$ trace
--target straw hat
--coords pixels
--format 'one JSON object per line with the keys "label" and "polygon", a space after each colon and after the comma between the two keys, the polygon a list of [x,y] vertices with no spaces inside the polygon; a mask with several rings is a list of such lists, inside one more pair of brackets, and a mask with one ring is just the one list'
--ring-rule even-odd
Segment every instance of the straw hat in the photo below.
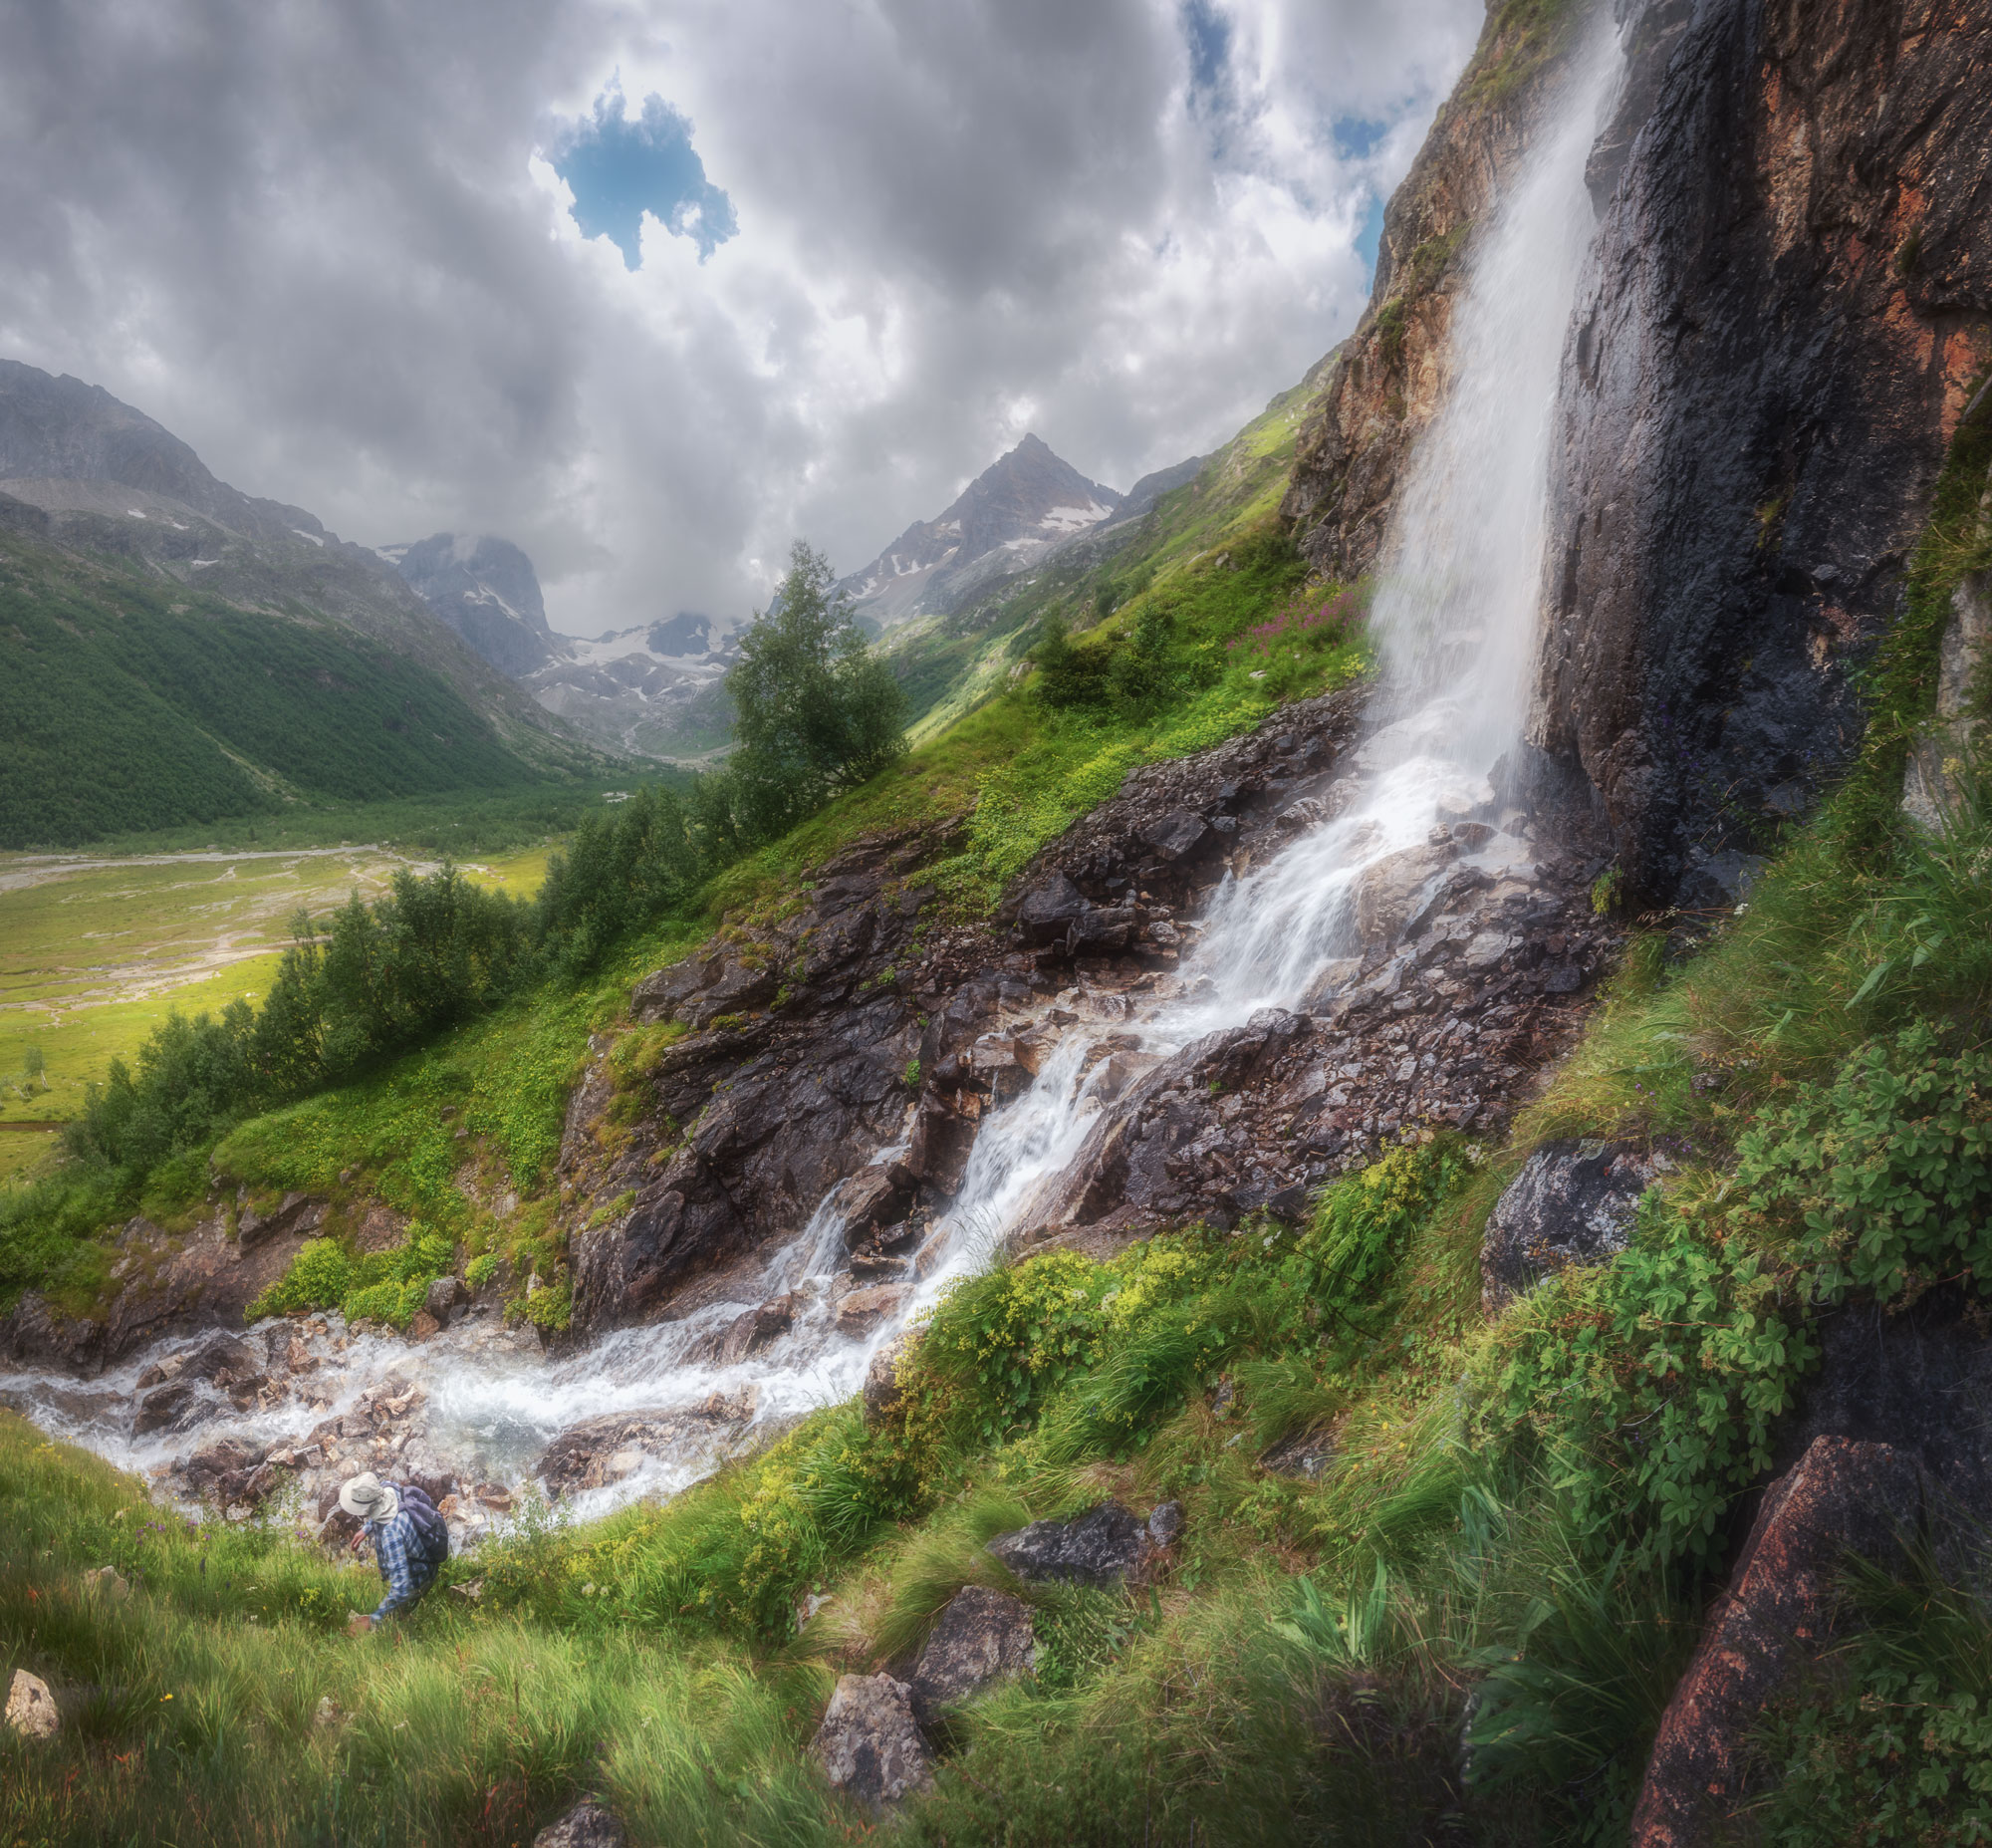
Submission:
{"label": "straw hat", "polygon": [[363,1472],[348,1480],[338,1492],[341,1508],[365,1522],[391,1520],[398,1510],[398,1493],[393,1486],[381,1483],[373,1472]]}

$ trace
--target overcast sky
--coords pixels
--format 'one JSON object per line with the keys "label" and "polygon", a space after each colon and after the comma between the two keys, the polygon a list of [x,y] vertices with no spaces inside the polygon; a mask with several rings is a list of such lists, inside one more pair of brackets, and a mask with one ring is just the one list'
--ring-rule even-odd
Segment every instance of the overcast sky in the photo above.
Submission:
{"label": "overcast sky", "polygon": [[733,625],[765,599],[792,535],[807,534],[850,571],[1033,429],[1082,472],[1115,486],[1222,441],[1349,330],[1366,297],[1379,199],[1402,173],[1478,31],[1479,0],[19,0],[0,13],[0,354],[101,384],[188,440],[224,480],[307,507],[344,535],[374,545],[444,530],[503,533],[535,557],[555,628],[587,636],[691,608]]}

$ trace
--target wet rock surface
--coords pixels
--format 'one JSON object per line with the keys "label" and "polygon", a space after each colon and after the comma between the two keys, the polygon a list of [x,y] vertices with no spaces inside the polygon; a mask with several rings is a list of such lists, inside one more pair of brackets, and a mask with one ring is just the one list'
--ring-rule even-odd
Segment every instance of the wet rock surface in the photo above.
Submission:
{"label": "wet rock surface", "polygon": [[550,1495],[561,1496],[616,1484],[635,1474],[647,1460],[679,1460],[690,1450],[715,1451],[751,1421],[755,1408],[752,1389],[732,1395],[714,1394],[695,1406],[618,1413],[585,1421],[562,1431],[533,1466]]}
{"label": "wet rock surface", "polygon": [[1579,301],[1562,398],[1539,698],[1547,747],[1595,790],[1615,829],[1633,894],[1723,909],[1736,903],[1734,855],[1762,854],[1780,818],[1808,808],[1858,742],[1863,718],[1848,674],[1901,611],[1903,574],[1950,434],[1992,344],[1992,49],[1981,16],[1861,0],[1825,13],[1802,5],[1654,0],[1641,17],[1621,106],[1592,176],[1602,218],[1593,290]]}
{"label": "wet rock surface", "polygon": [[910,1681],[911,1706],[921,1725],[930,1726],[943,1709],[964,1702],[1000,1682],[1035,1672],[1036,1646],[1030,1607],[1017,1598],[979,1586],[966,1586],[954,1594],[936,1621],[920,1653]]}
{"label": "wet rock surface", "polygon": [[[575,1260],[577,1325],[586,1332],[686,1312],[705,1277],[793,1237],[833,1187],[852,1247],[850,1289],[838,1306],[844,1332],[861,1335],[895,1312],[888,1292],[926,1275],[926,1230],[955,1196],[984,1123],[1026,1090],[1075,1027],[1099,1040],[1093,1098],[1106,1107],[1085,1149],[1022,1230],[1021,1241],[1112,1242],[1195,1217],[1222,1227],[1255,1212],[1298,1216],[1313,1190],[1406,1133],[1442,1127],[1491,1136],[1570,1041],[1618,937],[1587,902],[1601,862],[1579,842],[1529,841],[1530,821],[1483,789],[1481,806],[1370,871],[1350,957],[1298,1011],[1267,1013],[1161,1061],[1110,1029],[1153,1002],[1186,994],[1180,969],[1219,883],[1265,862],[1350,801],[1363,698],[1350,692],[1297,703],[1249,734],[1192,757],[1142,767],[1027,867],[987,925],[939,923],[923,869],[950,844],[938,831],[867,842],[821,870],[802,910],[757,931],[741,928],[637,986],[635,1018],[691,1028],[653,1062],[634,1127],[611,1124],[612,1070],[605,1038],[571,1107],[561,1163]],[[765,1337],[742,1318],[730,1348]]]}
{"label": "wet rock surface", "polygon": [[1834,1577],[1852,1555],[1891,1564],[1899,1555],[1902,1537],[1916,1527],[1923,1498],[1923,1472],[1914,1458],[1886,1445],[1824,1437],[1814,1440],[1799,1462],[1768,1489],[1727,1588],[1709,1613],[1699,1645],[1662,1717],[1633,1818],[1630,1839],[1639,1848],[1684,1848],[1712,1841],[1742,1795],[1748,1734],[1799,1668],[1833,1639],[1835,1618]]}
{"label": "wet rock surface", "polygon": [[1605,1262],[1628,1243],[1640,1198],[1656,1171],[1650,1158],[1628,1145],[1565,1139],[1539,1148],[1501,1194],[1489,1216],[1482,1244],[1483,1301],[1490,1314],[1565,1267]]}
{"label": "wet rock surface", "polygon": [[1182,1526],[1179,1504],[1161,1503],[1145,1521],[1117,1501],[1109,1500],[1068,1521],[1038,1521],[990,1540],[986,1550],[1025,1582],[1059,1581],[1097,1589],[1144,1582],[1160,1567]]}
{"label": "wet rock surface", "polygon": [[909,1792],[931,1784],[931,1764],[926,1744],[913,1716],[910,1688],[885,1674],[865,1677],[845,1675],[838,1683],[809,1750],[832,1786],[877,1810],[897,1801]]}

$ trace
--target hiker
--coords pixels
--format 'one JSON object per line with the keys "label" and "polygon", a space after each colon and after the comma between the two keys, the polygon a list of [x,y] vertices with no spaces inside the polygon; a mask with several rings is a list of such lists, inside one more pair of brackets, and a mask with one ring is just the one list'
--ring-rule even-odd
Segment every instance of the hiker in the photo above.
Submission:
{"label": "hiker", "polygon": [[355,1613],[348,1626],[350,1634],[365,1634],[390,1614],[408,1609],[426,1592],[448,1555],[448,1527],[425,1492],[412,1484],[381,1483],[372,1472],[363,1472],[345,1483],[338,1494],[341,1507],[363,1523],[352,1544],[355,1550],[371,1538],[387,1592],[373,1614]]}

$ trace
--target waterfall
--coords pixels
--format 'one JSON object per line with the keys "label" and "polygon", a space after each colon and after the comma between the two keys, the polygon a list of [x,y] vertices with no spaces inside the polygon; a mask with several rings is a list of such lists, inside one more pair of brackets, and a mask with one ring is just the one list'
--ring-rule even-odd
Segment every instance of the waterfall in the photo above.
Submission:
{"label": "waterfall", "polygon": [[[669,1323],[621,1331],[558,1361],[455,1329],[416,1348],[366,1335],[341,1348],[334,1412],[390,1371],[427,1389],[434,1446],[502,1480],[517,1480],[555,1432],[604,1413],[724,1403],[740,1408],[689,1435],[679,1451],[580,1499],[585,1514],[641,1492],[670,1493],[708,1470],[741,1437],[855,1393],[874,1352],[959,1278],[979,1268],[1074,1158],[1126,1076],[1262,1009],[1320,1002],[1352,968],[1354,893],[1366,871],[1424,841],[1439,818],[1487,808],[1489,770],[1521,737],[1541,590],[1552,424],[1561,357],[1594,226],[1583,166],[1621,69],[1618,39],[1602,18],[1569,68],[1559,109],[1519,170],[1500,213],[1477,239],[1451,325],[1451,387],[1408,462],[1372,620],[1384,669],[1375,707],[1386,719],[1355,755],[1353,792],[1339,813],[1216,894],[1181,967],[1128,1017],[1124,997],[1071,989],[1058,1002],[1077,1017],[1028,1090],[985,1122],[951,1212],[940,1264],[911,1291],[899,1321],[858,1341],[838,1334],[828,1287],[844,1262],[843,1226],[827,1199],[796,1239],[767,1260],[751,1292]],[[129,1399],[141,1360],[84,1388],[39,1376],[0,1376],[0,1394],[49,1429],[138,1469],[165,1461],[185,1441],[129,1437]],[[749,1359],[716,1360],[717,1336],[742,1312],[784,1292],[800,1303],[791,1329]],[[235,1434],[268,1443],[300,1436],[328,1411],[288,1406],[202,1425],[197,1442]],[[1530,857],[1511,819],[1466,858],[1495,874]],[[1116,1059],[1097,1056],[1112,1033]]]}

